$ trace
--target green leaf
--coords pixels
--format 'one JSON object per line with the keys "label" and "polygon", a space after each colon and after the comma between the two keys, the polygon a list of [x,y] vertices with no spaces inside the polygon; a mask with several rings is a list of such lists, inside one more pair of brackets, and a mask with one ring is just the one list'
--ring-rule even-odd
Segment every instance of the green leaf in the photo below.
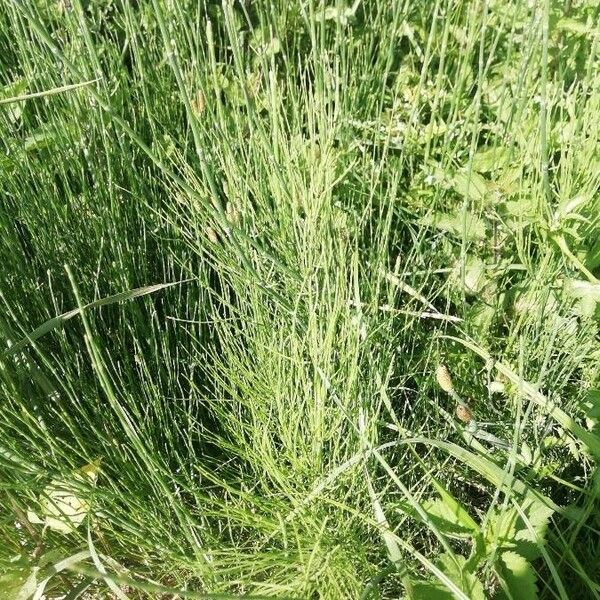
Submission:
{"label": "green leaf", "polygon": [[554,216],[554,221],[558,222],[563,219],[572,215],[577,214],[578,209],[590,202],[592,196],[588,194],[581,194],[572,198],[565,199],[560,202],[557,207]]}
{"label": "green leaf", "polygon": [[536,585],[536,576],[529,562],[521,555],[512,551],[506,551],[501,554],[498,564],[498,574],[506,585],[511,598],[514,600],[535,600],[538,598]]}
{"label": "green leaf", "polygon": [[48,148],[57,138],[56,133],[52,131],[41,128],[39,130],[31,134],[24,140],[23,147],[26,152],[31,152]]}
{"label": "green leaf", "polygon": [[594,283],[584,280],[578,280],[570,279],[565,281],[565,289],[572,297],[590,299],[597,302],[600,301],[600,283]]}
{"label": "green leaf", "polygon": [[[10,97],[0,99],[0,105],[8,103],[13,103],[22,102],[29,99],[44,97],[69,91],[73,90],[98,82],[98,77],[97,79],[86,81],[79,83],[62,86],[43,91],[26,94],[20,94]],[[21,87],[17,88],[24,92],[25,86]]]}
{"label": "green leaf", "polygon": [[489,521],[485,536],[488,553],[492,552],[497,548],[513,550],[532,561],[540,555],[540,546],[544,544],[549,520],[554,511],[543,503],[531,498],[526,498],[520,508],[529,522],[529,527],[514,506],[500,513],[496,513]]}
{"label": "green leaf", "polygon": [[445,489],[437,480],[432,477],[431,482],[436,489],[447,508],[451,512],[457,523],[462,527],[472,531],[475,533],[479,533],[481,529],[480,525],[471,517],[462,504],[457,501],[452,494]]}
{"label": "green leaf", "polygon": [[530,197],[522,197],[517,200],[506,201],[503,205],[503,211],[508,217],[512,217],[522,222],[522,224],[528,224],[537,222],[539,219],[536,208]]}
{"label": "green leaf", "polygon": [[340,25],[345,26],[354,19],[357,10],[361,0],[355,0],[352,6],[349,7],[343,3],[340,7],[338,2],[335,6],[331,6],[327,7],[321,12],[316,15],[317,19],[332,20],[337,21]]}
{"label": "green leaf", "polygon": [[470,172],[470,175],[466,169],[457,172],[453,177],[451,183],[454,190],[464,198],[476,202],[480,205],[485,203],[489,194],[488,185],[485,179],[475,171]]}
{"label": "green leaf", "polygon": [[453,278],[457,284],[464,284],[464,290],[467,295],[476,296],[485,288],[490,281],[487,275],[485,263],[478,257],[470,255],[466,257],[466,262],[464,272],[464,283],[462,280],[462,271],[460,261],[457,262],[453,272]]}
{"label": "green leaf", "polygon": [[598,429],[600,422],[600,389],[589,389],[582,403],[582,407],[585,411],[586,423],[589,429],[593,431]]}
{"label": "green leaf", "polygon": [[570,297],[575,299],[574,308],[576,312],[579,316],[592,317],[596,314],[597,307],[600,302],[600,284],[582,280],[575,280],[571,279],[564,282],[564,288],[566,292]]}
{"label": "green leaf", "polygon": [[520,182],[523,170],[522,166],[518,166],[514,167],[508,167],[502,170],[501,174],[495,183],[495,187],[503,194],[507,196],[512,196],[518,193],[520,188]]}
{"label": "green leaf", "polygon": [[[450,233],[460,238],[463,236],[463,218],[462,211],[457,211],[450,213],[444,213],[440,212],[430,213],[422,217],[419,221],[422,225],[434,227]],[[480,240],[485,238],[485,223],[481,218],[467,210],[465,228],[465,236],[467,240]]]}
{"label": "green leaf", "polygon": [[12,568],[0,576],[0,599],[5,600],[29,600],[35,592],[37,587],[37,574],[39,569],[37,567],[29,568],[18,568]]}
{"label": "green leaf", "polygon": [[[477,533],[479,529],[477,525],[463,508],[457,502],[455,506],[448,505],[444,500],[437,498],[438,499],[427,500],[422,503],[422,508],[425,512],[430,520],[441,533],[450,537],[461,538],[469,537]],[[404,513],[408,514],[415,519],[422,522],[422,520],[417,512],[412,507],[405,503],[402,503],[401,508]]]}
{"label": "green leaf", "polygon": [[485,600],[485,597],[482,584],[476,576],[467,569],[467,560],[462,556],[458,555],[450,556],[447,552],[440,555],[437,563],[441,570],[463,591],[464,591],[471,600]]}
{"label": "green leaf", "polygon": [[37,588],[37,567],[33,567],[27,579],[19,590],[16,596],[16,600],[27,600],[32,597],[35,593]]}
{"label": "green leaf", "polygon": [[[0,90],[0,95],[3,99],[0,99],[0,105],[13,102],[27,90],[27,81],[23,78],[19,78],[7,85]],[[13,103],[12,106],[8,106],[3,112],[11,123],[15,124],[21,119],[23,106],[18,103]]]}
{"label": "green leaf", "polygon": [[[451,556],[445,553],[436,560],[437,565],[459,589],[463,592],[472,600],[485,600],[483,586],[477,577],[470,572],[466,567],[467,562],[465,558],[459,555]],[[407,597],[413,600],[452,600],[457,597],[440,582],[436,581],[422,580],[417,580],[406,584]]]}
{"label": "green leaf", "polygon": [[511,152],[509,148],[505,147],[484,147],[477,151],[473,158],[472,166],[474,170],[480,173],[487,173],[503,167],[509,163]]}
{"label": "green leaf", "polygon": [[593,243],[591,247],[587,252],[585,258],[585,263],[588,269],[593,270],[600,266],[600,234],[598,239]]}
{"label": "green leaf", "polygon": [[84,520],[90,509],[89,503],[82,496],[77,484],[87,480],[95,483],[98,471],[99,461],[86,465],[74,473],[73,480],[69,481],[54,479],[44,490],[40,500],[41,519],[34,511],[28,511],[28,519],[32,524],[41,523],[53,530],[66,534],[74,532]]}
{"label": "green leaf", "polygon": [[[511,489],[511,491],[528,499],[537,501],[548,507],[553,512],[560,508],[552,500],[516,477],[510,474],[493,462],[482,455],[476,454],[456,444],[432,438],[418,438],[408,441],[414,443],[420,443],[441,449],[453,456],[471,468],[494,485],[500,489]],[[458,339],[451,336],[445,336],[450,339]]]}
{"label": "green leaf", "polygon": [[431,581],[421,580],[413,580],[405,582],[406,593],[409,600],[454,600],[454,595],[440,583]]}
{"label": "green leaf", "polygon": [[[557,403],[553,402],[538,390],[536,386],[525,380],[507,365],[499,361],[494,361],[494,368],[510,381],[519,387],[523,394],[539,406],[565,429],[586,446],[587,450],[597,458],[600,458],[600,439],[594,434],[588,431],[559,407]],[[444,339],[453,340],[476,353],[485,361],[490,361],[492,357],[488,351],[471,340],[453,336],[444,335]],[[527,490],[528,495],[536,497],[550,507],[556,508],[558,506],[548,498],[521,483]]]}

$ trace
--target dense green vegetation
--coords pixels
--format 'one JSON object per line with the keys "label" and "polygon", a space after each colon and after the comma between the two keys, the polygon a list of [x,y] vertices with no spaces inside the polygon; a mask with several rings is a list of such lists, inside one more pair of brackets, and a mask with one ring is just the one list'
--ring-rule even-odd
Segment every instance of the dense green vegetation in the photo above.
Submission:
{"label": "dense green vegetation", "polygon": [[533,599],[600,598],[599,475],[600,444],[600,308],[600,6],[597,0],[538,0],[334,1],[86,0],[0,1],[0,598],[194,598]]}

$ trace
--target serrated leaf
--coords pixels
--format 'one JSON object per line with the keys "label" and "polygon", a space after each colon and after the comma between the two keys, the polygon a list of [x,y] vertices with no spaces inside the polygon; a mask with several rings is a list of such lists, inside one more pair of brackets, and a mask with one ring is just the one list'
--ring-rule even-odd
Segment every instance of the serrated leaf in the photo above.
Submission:
{"label": "serrated leaf", "polygon": [[[432,478],[431,482],[439,494],[439,498],[426,499],[420,506],[426,514],[430,522],[437,528],[439,532],[447,536],[460,539],[477,536],[481,534],[481,527],[468,513],[464,507],[436,480]],[[421,523],[423,519],[414,508],[406,503],[401,503],[402,511]]]}
{"label": "serrated leaf", "polygon": [[598,304],[600,301],[600,284],[598,284],[583,280],[571,280],[564,281],[564,288],[566,292],[570,297],[575,299],[574,308],[577,315],[584,317],[594,317]]}
{"label": "serrated leaf", "polygon": [[517,194],[520,188],[519,183],[522,176],[522,169],[521,165],[516,167],[509,167],[504,169],[496,182],[496,188],[501,192],[507,196],[511,196]]}
{"label": "serrated leaf", "polygon": [[522,510],[529,523],[527,525],[522,519],[523,528],[517,531],[516,537],[517,543],[517,550],[524,556],[532,560],[539,555],[539,545],[544,543],[550,518],[554,511],[542,503],[528,498],[522,505]]}
{"label": "serrated leaf", "polygon": [[[0,105],[10,102],[24,93],[27,86],[26,80],[24,78],[20,78],[2,88],[0,92]],[[8,106],[5,111],[9,121],[15,123],[21,119],[23,109],[23,105],[17,102]]]}
{"label": "serrated leaf", "polygon": [[506,551],[501,554],[498,568],[500,576],[506,585],[511,597],[515,600],[537,600],[536,576],[529,562],[521,555],[512,551]]}
{"label": "serrated leaf", "polygon": [[325,8],[322,12],[317,15],[317,19],[332,20],[337,21],[340,25],[344,26],[348,24],[348,22],[354,19],[358,7],[360,3],[360,0],[355,0],[354,4],[349,7],[345,5],[339,6],[330,6]]}
{"label": "serrated leaf", "polygon": [[41,501],[41,506],[45,519],[45,525],[53,530],[68,534],[74,532],[77,527],[82,523],[90,508],[89,504],[83,499],[79,497],[71,484],[58,480],[53,480],[49,486],[45,489],[44,494],[45,498]]}
{"label": "serrated leaf", "polygon": [[554,511],[543,503],[531,498],[526,498],[521,505],[521,510],[529,522],[529,527],[525,522],[518,510],[514,507],[492,516],[488,523],[485,538],[489,553],[497,547],[508,550],[513,550],[532,561],[540,555],[539,546],[544,542],[549,520]]}
{"label": "serrated leaf", "polygon": [[585,410],[586,418],[590,420],[593,427],[597,426],[600,421],[600,389],[590,389],[586,394],[585,398],[583,401],[582,405]]}
{"label": "serrated leaf", "polygon": [[559,310],[560,306],[556,292],[551,289],[524,288],[526,289],[515,289],[515,301],[513,307],[517,314],[522,314],[531,313],[535,315],[543,315],[554,314]]}

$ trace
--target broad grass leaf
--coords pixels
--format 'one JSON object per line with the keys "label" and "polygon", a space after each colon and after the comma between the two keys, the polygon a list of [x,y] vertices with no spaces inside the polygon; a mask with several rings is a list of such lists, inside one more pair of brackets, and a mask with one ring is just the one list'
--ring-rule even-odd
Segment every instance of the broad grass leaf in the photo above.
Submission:
{"label": "broad grass leaf", "polygon": [[32,597],[35,593],[37,588],[37,567],[33,567],[27,579],[17,593],[15,600],[27,600]]}
{"label": "broad grass leaf", "polygon": [[514,600],[536,600],[538,597],[536,583],[536,575],[527,559],[518,553],[511,551],[506,551],[501,554],[497,569],[500,576],[508,589],[510,596]]}
{"label": "broad grass leaf", "polygon": [[[484,456],[476,454],[456,444],[432,438],[415,438],[407,442],[420,443],[441,449],[453,456],[471,468],[498,488],[505,489],[510,489],[515,493],[527,499],[533,500],[546,506],[553,512],[560,509],[552,500],[516,477],[510,474]],[[450,336],[446,336],[451,339],[457,339]]]}
{"label": "broad grass leaf", "polygon": [[[497,371],[519,387],[525,395],[538,405],[567,431],[586,446],[587,450],[596,458],[600,458],[600,439],[594,434],[588,431],[571,417],[556,404],[539,391],[535,386],[521,377],[508,366],[500,361],[495,361],[494,365]],[[470,339],[465,339],[453,336],[443,336],[447,339],[456,341],[477,354],[485,361],[492,360],[489,352]],[[557,509],[557,505],[548,498],[521,483],[529,495],[542,501],[549,507]],[[441,442],[436,442],[437,446]]]}
{"label": "broad grass leaf", "polygon": [[98,79],[91,80],[80,83],[62,86],[39,92],[25,93],[26,89],[26,83],[24,79],[20,79],[15,83],[8,86],[3,89],[3,97],[5,93],[7,97],[0,98],[0,105],[11,103],[22,103],[23,101],[35,98],[45,97],[56,94],[69,91],[92,84],[100,80]]}
{"label": "broad grass leaf", "polygon": [[555,212],[554,217],[556,222],[577,213],[578,209],[590,202],[592,198],[590,195],[582,194],[571,198],[569,198],[560,202]]}
{"label": "broad grass leaf", "polygon": [[[29,344],[62,325],[68,320],[80,314],[81,310],[77,308],[61,314],[47,321],[34,330],[31,334],[20,340],[11,346],[4,352],[4,357],[18,352]],[[183,283],[185,281],[178,281],[170,283],[151,285],[133,289],[100,299],[84,306],[83,309],[90,309],[121,302],[149,294]]]}

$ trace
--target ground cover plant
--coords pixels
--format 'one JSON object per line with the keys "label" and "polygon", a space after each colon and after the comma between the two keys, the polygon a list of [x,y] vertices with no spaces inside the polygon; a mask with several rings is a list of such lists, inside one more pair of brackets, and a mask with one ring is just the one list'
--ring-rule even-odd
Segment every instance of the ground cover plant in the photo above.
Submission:
{"label": "ground cover plant", "polygon": [[196,598],[531,599],[600,598],[599,494],[600,340],[598,334],[600,291],[600,6],[596,0],[274,1],[146,0],[0,0],[0,598]]}

